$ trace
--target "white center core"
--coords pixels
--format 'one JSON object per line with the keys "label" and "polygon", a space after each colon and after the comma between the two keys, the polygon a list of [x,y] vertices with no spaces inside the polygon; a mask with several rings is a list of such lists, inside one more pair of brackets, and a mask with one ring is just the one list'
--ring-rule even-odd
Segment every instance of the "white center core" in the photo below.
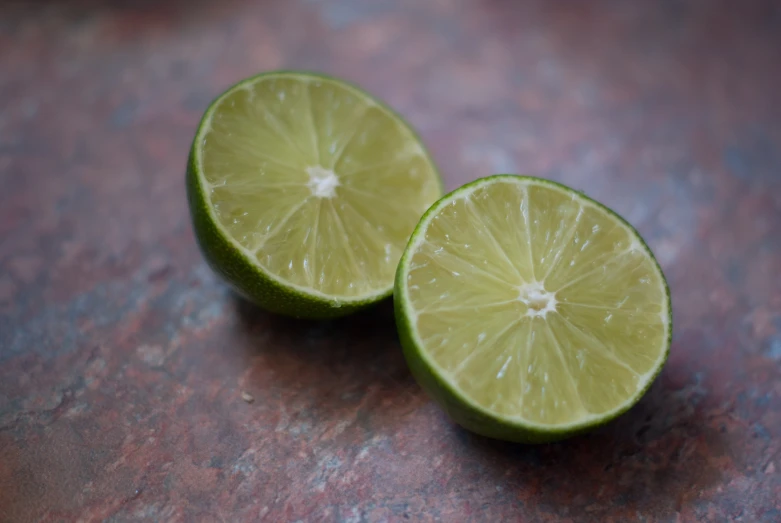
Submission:
{"label": "white center core", "polygon": [[309,176],[308,186],[311,191],[313,196],[323,198],[333,198],[336,194],[335,190],[340,184],[337,175],[332,171],[319,166],[306,167],[306,171]]}
{"label": "white center core", "polygon": [[536,282],[532,282],[519,287],[519,295],[518,300],[528,306],[526,316],[533,317],[540,317],[545,318],[548,312],[555,311],[557,302],[555,294],[545,290],[543,284]]}

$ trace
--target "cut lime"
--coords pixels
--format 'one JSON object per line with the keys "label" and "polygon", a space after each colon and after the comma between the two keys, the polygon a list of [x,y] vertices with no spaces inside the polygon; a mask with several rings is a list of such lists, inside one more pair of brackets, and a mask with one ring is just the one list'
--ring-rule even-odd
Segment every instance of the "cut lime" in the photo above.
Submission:
{"label": "cut lime", "polygon": [[668,288],[660,267],[636,230],[612,211],[580,193],[556,183],[529,177],[499,175],[475,181],[440,199],[421,219],[400,262],[396,277],[395,300],[397,321],[406,358],[416,379],[456,422],[471,430],[490,437],[522,442],[542,442],[560,439],[610,421],[638,401],[660,371],[670,350],[671,308]]}
{"label": "cut lime", "polygon": [[302,317],[331,317],[343,315],[391,295],[397,262],[420,216],[442,194],[441,183],[432,160],[411,128],[387,107],[358,88],[332,78],[298,72],[273,72],[246,79],[219,96],[205,112],[192,146],[187,175],[188,196],[196,237],[208,263],[243,295],[272,311]]}

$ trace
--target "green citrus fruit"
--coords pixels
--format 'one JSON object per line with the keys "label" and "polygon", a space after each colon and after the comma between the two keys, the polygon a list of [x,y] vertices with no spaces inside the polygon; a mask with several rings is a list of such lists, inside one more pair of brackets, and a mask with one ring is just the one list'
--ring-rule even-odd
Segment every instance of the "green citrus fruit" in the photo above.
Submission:
{"label": "green citrus fruit", "polygon": [[299,317],[324,318],[344,315],[391,295],[397,262],[420,216],[442,193],[440,178],[428,153],[411,128],[390,109],[360,89],[336,79],[303,72],[273,72],[246,79],[219,96],[205,112],[192,146],[187,171],[188,199],[197,240],[210,266],[246,297],[269,310]]}
{"label": "green citrus fruit", "polygon": [[499,175],[475,181],[443,197],[428,210],[413,233],[399,265],[395,285],[396,317],[406,359],[416,379],[456,422],[478,434],[518,442],[548,442],[572,435],[612,420],[636,403],[659,373],[669,353],[671,330],[671,303],[665,278],[651,251],[634,228],[608,208],[567,187],[537,178]]}

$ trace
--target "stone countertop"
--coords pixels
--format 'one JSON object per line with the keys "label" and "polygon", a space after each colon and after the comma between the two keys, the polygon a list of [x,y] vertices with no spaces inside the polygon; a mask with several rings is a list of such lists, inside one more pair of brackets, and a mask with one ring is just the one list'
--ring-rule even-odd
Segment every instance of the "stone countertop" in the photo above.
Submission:
{"label": "stone countertop", "polygon": [[[579,521],[781,521],[781,5],[772,1],[624,1],[562,2],[494,0],[247,0],[205,1],[11,0],[0,4],[0,521]],[[648,395],[628,415],[590,435],[547,446],[510,445],[476,437],[454,426],[423,394],[405,368],[389,303],[347,320],[316,323],[277,318],[241,302],[209,271],[199,253],[189,224],[183,181],[185,158],[198,120],[211,98],[242,77],[274,68],[305,68],[345,77],[376,93],[409,119],[435,155],[449,188],[497,171],[541,175],[577,187],[621,213],[645,235],[666,273],[673,295],[675,330],[670,361]]]}

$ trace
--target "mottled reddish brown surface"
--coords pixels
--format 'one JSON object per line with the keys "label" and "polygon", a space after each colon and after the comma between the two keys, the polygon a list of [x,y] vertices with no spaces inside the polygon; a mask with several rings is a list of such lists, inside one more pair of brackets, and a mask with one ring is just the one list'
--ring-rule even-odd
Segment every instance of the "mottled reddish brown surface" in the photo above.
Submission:
{"label": "mottled reddish brown surface", "polygon": [[[561,2],[494,0],[351,0],[114,1],[41,0],[0,3],[0,521],[532,521],[781,521],[781,6],[776,1],[637,1]],[[452,425],[415,385],[403,362],[389,304],[342,322],[310,323],[271,316],[241,302],[209,272],[198,251],[189,225],[183,182],[185,159],[199,117],[210,99],[242,76],[278,67],[314,69],[349,78],[384,98],[416,125],[442,168],[448,189],[495,171],[532,173],[571,184],[620,211],[647,237],[669,278],[676,316],[671,360],[647,397],[625,417],[593,434],[551,446],[523,447],[476,438]]]}

